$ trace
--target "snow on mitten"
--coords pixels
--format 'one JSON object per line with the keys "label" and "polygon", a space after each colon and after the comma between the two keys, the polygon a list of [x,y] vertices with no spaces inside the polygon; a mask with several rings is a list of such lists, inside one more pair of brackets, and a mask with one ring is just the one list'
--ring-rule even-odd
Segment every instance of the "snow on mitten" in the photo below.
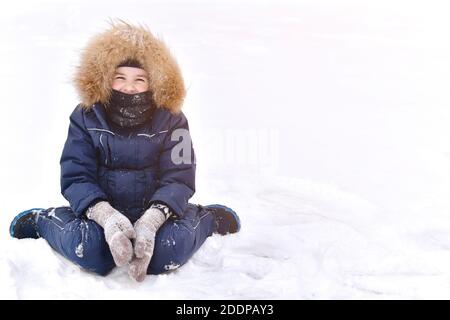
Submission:
{"label": "snow on mitten", "polygon": [[101,201],[87,209],[87,217],[97,223],[104,228],[106,242],[107,242],[116,265],[120,267],[124,265],[132,259],[133,253],[133,247],[130,239],[136,238],[136,233],[130,221],[125,216],[115,209],[106,201]]}
{"label": "snow on mitten", "polygon": [[170,215],[170,212],[167,206],[160,204],[152,204],[152,206],[135,222],[134,227],[136,231],[136,236],[134,248],[135,257],[130,264],[129,271],[129,276],[139,282],[144,281],[150,261],[153,254],[156,232],[167,219]]}

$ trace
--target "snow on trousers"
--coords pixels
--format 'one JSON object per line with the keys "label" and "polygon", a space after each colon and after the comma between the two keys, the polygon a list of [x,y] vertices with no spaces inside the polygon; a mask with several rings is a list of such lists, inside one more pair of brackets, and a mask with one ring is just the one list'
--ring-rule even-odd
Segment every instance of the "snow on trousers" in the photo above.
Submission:
{"label": "snow on trousers", "polygon": [[[77,216],[68,205],[55,208],[51,207],[42,212],[37,222],[38,232],[49,244],[56,251],[74,263],[89,271],[102,275],[106,275],[116,266],[105,239],[103,228],[95,222],[84,216]],[[213,231],[214,218],[210,211],[202,210],[199,206],[189,203],[186,210],[181,217],[173,215],[160,227],[156,234],[154,252],[146,274],[159,274],[180,267],[196,252],[207,238],[212,235]]]}

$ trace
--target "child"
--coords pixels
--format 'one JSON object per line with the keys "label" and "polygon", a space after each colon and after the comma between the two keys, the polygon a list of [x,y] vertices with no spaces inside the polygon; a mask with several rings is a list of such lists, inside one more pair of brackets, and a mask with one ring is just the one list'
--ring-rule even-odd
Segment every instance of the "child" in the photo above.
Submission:
{"label": "child", "polygon": [[234,211],[222,205],[205,206],[188,203],[195,191],[195,156],[190,137],[187,119],[180,109],[185,95],[184,85],[178,65],[164,44],[143,27],[136,27],[121,21],[110,24],[111,28],[93,38],[83,53],[73,81],[82,101],[71,114],[68,135],[61,157],[61,192],[71,206],[43,209],[30,209],[16,216],[10,226],[11,237],[20,238],[44,238],[54,250],[85,269],[105,276],[116,266],[129,265],[128,274],[137,281],[143,281],[146,274],[159,274],[183,265],[213,233],[225,234],[239,232],[240,220]]}

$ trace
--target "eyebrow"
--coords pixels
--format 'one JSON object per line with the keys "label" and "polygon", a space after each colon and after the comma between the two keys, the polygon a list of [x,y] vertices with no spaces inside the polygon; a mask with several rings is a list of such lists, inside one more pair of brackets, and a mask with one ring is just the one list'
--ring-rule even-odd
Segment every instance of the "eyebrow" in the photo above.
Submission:
{"label": "eyebrow", "polygon": [[[138,74],[138,75],[135,76],[138,77],[148,78],[146,75],[142,74]],[[127,75],[119,72],[116,72],[115,75],[121,75],[125,76]]]}

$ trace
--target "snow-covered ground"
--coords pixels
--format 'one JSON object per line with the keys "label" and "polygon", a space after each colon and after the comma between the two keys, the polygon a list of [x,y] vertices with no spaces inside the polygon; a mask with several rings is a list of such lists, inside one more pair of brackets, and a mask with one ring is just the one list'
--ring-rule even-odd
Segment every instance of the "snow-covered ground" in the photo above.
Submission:
{"label": "snow-covered ground", "polygon": [[[0,159],[1,196],[0,207],[0,298],[87,299],[105,298],[168,299],[413,299],[450,298],[450,58],[448,6],[444,1],[200,1],[30,1],[16,0],[0,11],[1,118],[0,135],[2,155]],[[67,205],[59,190],[59,158],[67,132],[69,115],[78,102],[70,80],[80,52],[89,37],[107,27],[107,19],[116,17],[147,25],[158,36],[163,38],[179,61],[189,91],[183,109],[189,120],[198,163],[197,190],[192,203],[223,203],[237,210],[242,220],[242,232],[224,237],[212,235],[186,265],[168,274],[148,277],[141,285],[130,281],[125,269],[116,269],[106,279],[87,273],[55,253],[44,240],[18,240],[9,238],[8,226],[15,214],[28,208]]]}

